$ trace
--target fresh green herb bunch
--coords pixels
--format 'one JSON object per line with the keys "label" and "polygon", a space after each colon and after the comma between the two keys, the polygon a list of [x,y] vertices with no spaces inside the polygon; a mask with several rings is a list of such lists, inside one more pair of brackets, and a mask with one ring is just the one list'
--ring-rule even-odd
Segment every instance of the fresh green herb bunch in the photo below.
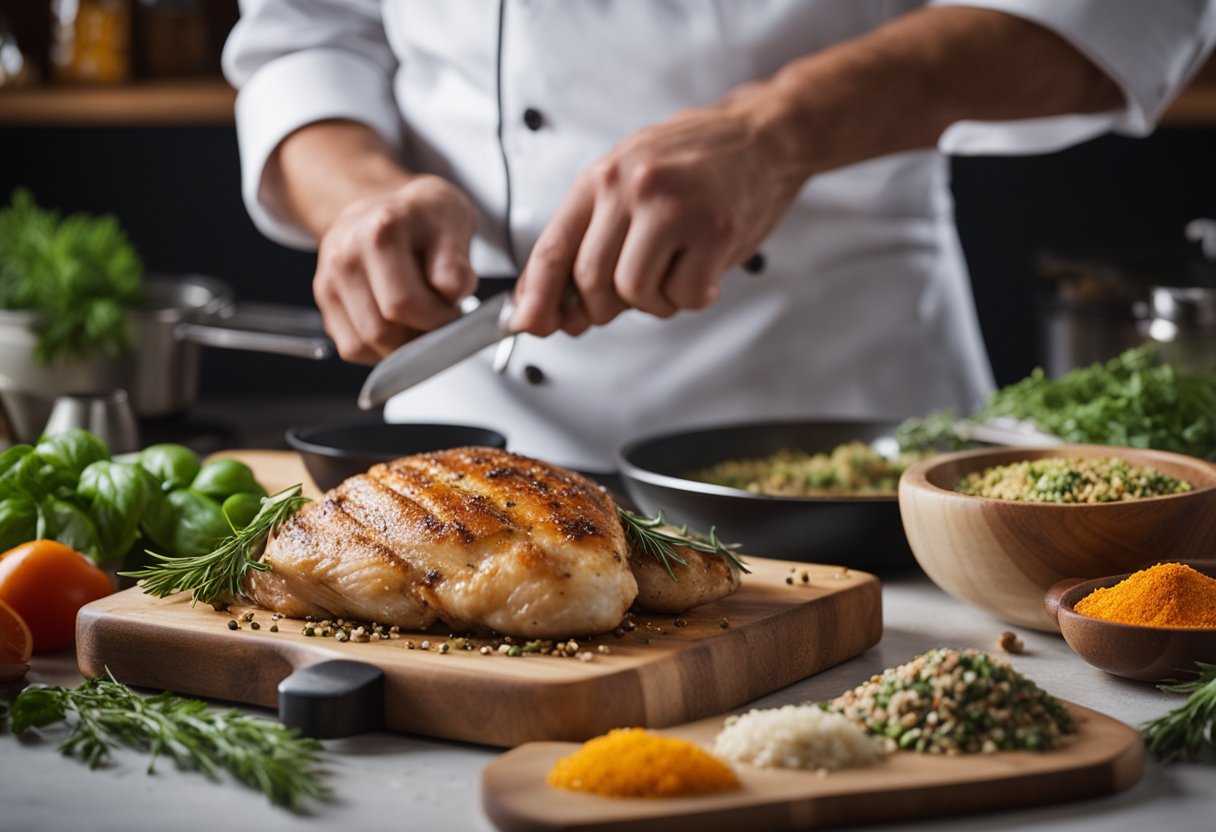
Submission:
{"label": "fresh green herb bunch", "polygon": [[1185,682],[1157,686],[1161,691],[1190,694],[1188,700],[1181,706],[1158,718],[1144,724],[1142,728],[1148,750],[1162,761],[1216,762],[1216,664],[1196,662],[1196,678]]}
{"label": "fresh green herb bunch", "polygon": [[0,209],[0,308],[33,310],[42,314],[43,322],[34,360],[44,365],[61,358],[85,357],[98,351],[114,357],[131,349],[131,338],[124,312],[138,304],[142,299],[143,264],[115,217],[77,214],[62,218],[57,212],[39,208],[27,190],[15,190],[11,205]]}
{"label": "fresh green herb bunch", "polygon": [[140,553],[149,540],[164,553],[180,556],[196,556],[210,551],[236,528],[242,528],[256,514],[265,490],[257,483],[250,468],[236,460],[221,458],[202,465],[193,450],[177,444],[153,445],[136,454],[113,459],[101,439],[81,428],[42,438],[37,445],[15,445],[0,453],[0,552],[32,539],[55,539],[105,565],[119,562],[132,551]]}
{"label": "fresh green herb bunch", "polygon": [[94,679],[73,689],[33,684],[18,694],[8,709],[14,735],[60,723],[68,723],[71,731],[59,746],[64,754],[81,757],[92,769],[104,764],[114,747],[123,746],[150,753],[148,772],[152,774],[157,756],[164,755],[172,759],[179,769],[199,771],[213,779],[224,770],[246,785],[260,790],[273,803],[296,811],[305,800],[325,797],[319,766],[320,745],[275,722],[244,715],[234,710],[215,711],[199,700],[181,698],[167,692],[145,698],[112,679]]}
{"label": "fresh green herb bunch", "polygon": [[1072,718],[1061,704],[1007,664],[979,650],[938,648],[886,672],[821,706],[860,723],[869,733],[885,737],[891,750],[904,749],[940,754],[989,753],[1001,750],[1047,751],[1058,746],[1066,735],[1076,733]]}
{"label": "fresh green herb bunch", "polygon": [[[984,407],[970,418],[975,422],[997,417],[1009,417],[1033,423],[1039,429],[1073,443],[1091,443],[1166,450],[1216,460],[1216,374],[1188,373],[1161,362],[1156,347],[1150,344],[1127,351],[1104,364],[1075,369],[1055,380],[1038,368],[1027,378],[993,393]],[[955,413],[941,410],[922,419],[907,420],[896,435],[905,450],[953,449],[960,445],[953,431]]]}

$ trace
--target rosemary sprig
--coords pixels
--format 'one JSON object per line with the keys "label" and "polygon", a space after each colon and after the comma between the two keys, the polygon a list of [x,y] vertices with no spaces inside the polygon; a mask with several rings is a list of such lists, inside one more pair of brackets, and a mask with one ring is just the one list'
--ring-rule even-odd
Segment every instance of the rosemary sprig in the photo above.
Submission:
{"label": "rosemary sprig", "polygon": [[261,507],[249,525],[233,533],[209,553],[194,557],[173,557],[147,552],[159,562],[139,571],[118,573],[124,576],[140,579],[144,592],[162,598],[183,590],[193,590],[194,602],[232,601],[241,597],[243,580],[249,569],[263,571],[270,566],[259,561],[264,542],[277,526],[297,511],[309,499],[301,496],[302,485],[298,484],[263,499]]}
{"label": "rosemary sprig", "polygon": [[9,707],[12,732],[17,734],[63,722],[72,730],[58,747],[65,755],[81,757],[92,769],[104,764],[115,746],[125,746],[151,754],[147,772],[152,773],[158,756],[169,756],[180,770],[198,770],[213,780],[224,770],[246,785],[260,790],[274,804],[297,812],[305,799],[321,799],[327,795],[319,765],[320,744],[275,722],[245,715],[233,710],[215,711],[200,700],[181,698],[165,692],[145,698],[111,678],[89,680],[74,689],[34,684],[20,692]]}
{"label": "rosemary sprig", "polygon": [[1197,662],[1197,678],[1185,682],[1157,686],[1161,691],[1191,694],[1186,702],[1168,713],[1141,726],[1149,751],[1163,762],[1186,761],[1216,761],[1216,664]]}
{"label": "rosemary sprig", "polygon": [[690,532],[687,525],[673,527],[664,518],[661,510],[656,517],[648,517],[618,507],[618,512],[629,541],[642,552],[655,558],[666,570],[673,581],[678,580],[672,564],[687,566],[687,560],[678,553],[674,547],[682,547],[722,557],[733,568],[751,574],[735,552],[740,544],[725,544],[716,536],[716,527],[711,527],[707,535],[703,536]]}

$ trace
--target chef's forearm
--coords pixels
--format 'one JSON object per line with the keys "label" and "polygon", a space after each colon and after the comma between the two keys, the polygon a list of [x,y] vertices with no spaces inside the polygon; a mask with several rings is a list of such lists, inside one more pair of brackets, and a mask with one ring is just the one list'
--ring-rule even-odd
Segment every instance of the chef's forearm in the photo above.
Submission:
{"label": "chef's forearm", "polygon": [[1116,109],[1124,103],[1119,86],[1068,42],[1045,28],[998,11],[960,7],[937,7],[906,14],[874,31],[789,64],[769,80],[740,91],[725,104],[751,107],[761,138],[801,178],[885,154],[934,146],[945,129],[959,120],[999,121]]}
{"label": "chef's forearm", "polygon": [[263,187],[269,189],[276,208],[320,239],[343,209],[357,200],[385,192],[404,185],[414,176],[401,165],[391,147],[371,128],[353,121],[329,120],[306,125],[288,136],[273,154],[265,169]]}

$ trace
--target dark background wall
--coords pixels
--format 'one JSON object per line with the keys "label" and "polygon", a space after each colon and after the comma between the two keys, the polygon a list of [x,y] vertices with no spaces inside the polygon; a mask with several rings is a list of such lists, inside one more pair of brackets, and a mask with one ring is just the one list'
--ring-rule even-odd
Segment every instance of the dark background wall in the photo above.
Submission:
{"label": "dark background wall", "polygon": [[[953,167],[958,221],[991,360],[1000,384],[1018,379],[1042,360],[1037,334],[1035,257],[1043,250],[1084,249],[1112,251],[1183,246],[1182,225],[1196,216],[1216,216],[1216,128],[1164,128],[1146,140],[1105,137],[1057,154],[1037,157],[955,159]],[[234,285],[239,299],[310,305],[313,255],[285,249],[262,238],[250,223],[239,198],[236,141],[231,127],[118,129],[6,128],[0,131],[0,199],[17,186],[31,187],[40,203],[67,211],[114,212],[122,221],[152,272],[197,272],[222,277]],[[321,363],[207,349],[203,363],[203,396],[301,390],[354,395],[366,371],[337,361]]]}

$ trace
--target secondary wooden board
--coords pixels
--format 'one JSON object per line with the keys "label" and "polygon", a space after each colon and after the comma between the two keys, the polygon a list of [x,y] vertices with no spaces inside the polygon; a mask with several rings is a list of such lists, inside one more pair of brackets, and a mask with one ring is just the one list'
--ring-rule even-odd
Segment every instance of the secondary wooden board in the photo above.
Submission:
{"label": "secondary wooden board", "polygon": [[[534,740],[582,740],[618,726],[666,727],[722,712],[851,658],[877,643],[882,631],[880,584],[873,575],[834,567],[749,558],[751,572],[736,595],[681,615],[687,626],[675,626],[675,616],[642,615],[634,632],[580,642],[581,651],[592,651],[593,661],[538,655],[485,655],[456,648],[443,655],[437,649],[449,636],[441,631],[361,644],[304,636],[301,621],[280,620],[278,633],[269,633],[270,615],[260,614],[261,629],[229,630],[232,613],[192,604],[186,594],[156,600],[133,588],[85,606],[77,619],[77,656],[83,674],[94,678],[108,671],[128,684],[275,708],[278,683],[296,669],[335,658],[374,664],[386,673],[385,724],[390,729],[506,747]],[[232,454],[249,462],[270,491],[306,479],[295,455],[262,453]],[[425,638],[432,649],[408,649],[409,641],[419,648]],[[785,583],[795,569],[798,581]]]}
{"label": "secondary wooden board", "polygon": [[[608,798],[551,788],[544,779],[556,760],[576,750],[575,744],[550,742],[525,744],[496,758],[482,772],[482,803],[495,826],[509,832],[560,830],[632,832],[733,832],[740,829],[797,830],[928,818],[1075,801],[1110,794],[1130,787],[1141,777],[1144,760],[1143,741],[1136,730],[1098,713],[1066,702],[1078,724],[1078,735],[1069,745],[1052,753],[1010,752],[950,757],[901,752],[870,767],[837,771],[821,777],[814,772],[735,767],[742,785],[739,790],[708,796],[644,799]],[[721,716],[660,732],[687,739],[710,749],[724,722]]]}

